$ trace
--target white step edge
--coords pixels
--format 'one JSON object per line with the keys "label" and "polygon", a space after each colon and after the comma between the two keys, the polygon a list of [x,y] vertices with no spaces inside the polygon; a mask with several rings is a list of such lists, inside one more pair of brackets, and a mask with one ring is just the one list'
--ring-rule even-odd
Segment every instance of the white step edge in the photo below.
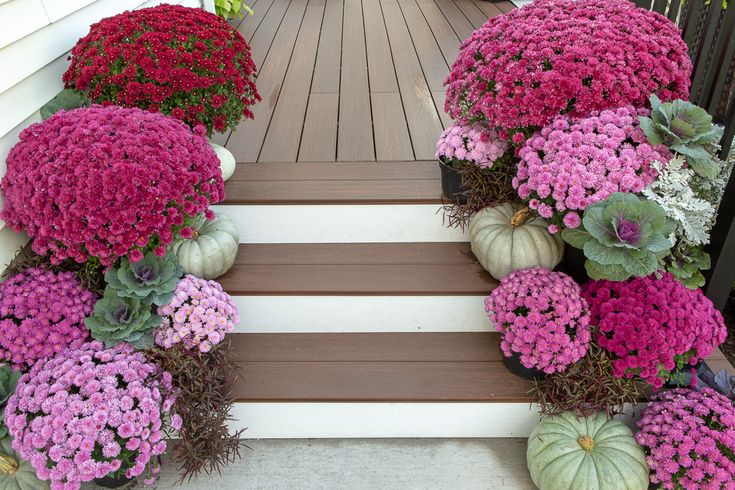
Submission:
{"label": "white step edge", "polygon": [[[540,420],[537,406],[527,403],[456,403],[452,402],[436,403],[343,403],[300,402],[278,403],[263,402],[259,403],[236,403],[231,413],[234,419],[229,425],[231,431],[247,428],[241,436],[245,439],[351,438],[488,438],[527,437]],[[640,404],[634,414],[630,408],[620,419],[632,428],[644,405]]]}
{"label": "white step edge", "polygon": [[220,205],[212,207],[215,212],[230,215],[239,230],[241,243],[365,243],[388,242],[465,242],[469,240],[468,232],[457,228],[449,228],[443,222],[441,207],[435,204],[423,205],[397,205],[393,204],[345,205]]}
{"label": "white step edge", "polygon": [[235,328],[234,333],[313,333],[348,332],[462,332],[495,331],[484,310],[484,296],[475,295],[459,296],[233,296],[240,315],[240,324]]}

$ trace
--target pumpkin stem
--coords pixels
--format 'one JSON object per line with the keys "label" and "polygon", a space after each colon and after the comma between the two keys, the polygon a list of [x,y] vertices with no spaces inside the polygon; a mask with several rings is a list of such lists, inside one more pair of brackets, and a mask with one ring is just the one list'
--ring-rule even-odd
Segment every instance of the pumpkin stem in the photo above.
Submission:
{"label": "pumpkin stem", "polygon": [[0,473],[7,475],[14,475],[18,469],[18,462],[12,457],[4,453],[0,452]]}
{"label": "pumpkin stem", "polygon": [[530,215],[530,210],[527,206],[515,212],[511,219],[510,224],[513,228],[516,228],[523,225],[526,221]]}
{"label": "pumpkin stem", "polygon": [[589,436],[580,436],[578,439],[578,443],[582,448],[584,450],[589,453],[593,450],[595,445],[594,442],[593,438]]}

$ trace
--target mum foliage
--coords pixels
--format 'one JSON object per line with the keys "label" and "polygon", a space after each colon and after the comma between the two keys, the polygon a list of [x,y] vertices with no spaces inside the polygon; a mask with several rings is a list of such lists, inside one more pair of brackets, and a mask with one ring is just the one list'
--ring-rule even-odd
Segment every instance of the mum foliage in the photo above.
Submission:
{"label": "mum foliage", "polygon": [[519,152],[520,158],[517,175],[513,182],[520,198],[524,200],[543,217],[551,221],[550,230],[553,234],[563,228],[577,228],[581,222],[581,213],[588,206],[606,198],[615,192],[638,193],[655,179],[657,172],[653,165],[656,161],[667,162],[670,156],[665,147],[656,147],[649,144],[639,126],[638,115],[648,113],[628,106],[611,110],[607,110],[576,120],[565,117],[559,117],[535,135],[529,138]]}
{"label": "mum foliage", "polygon": [[202,123],[210,136],[213,130],[222,132],[237,125],[242,116],[253,118],[250,106],[260,99],[255,86],[255,68],[248,45],[239,33],[223,19],[201,9],[164,4],[156,7],[123,12],[92,25],[88,34],[79,40],[71,52],[71,64],[63,77],[66,87],[85,91],[91,102],[141,108],[170,115],[181,120],[193,127]]}
{"label": "mum foliage", "polygon": [[542,127],[560,115],[583,116],[595,111],[628,105],[643,106],[647,104],[649,95],[655,92],[663,101],[688,97],[692,65],[677,27],[662,15],[638,7],[626,0],[540,0],[506,14],[492,18],[462,43],[460,52],[445,83],[447,90],[445,109],[454,119],[466,121],[484,120],[492,126],[508,129]]}
{"label": "mum foliage", "polygon": [[12,276],[0,285],[0,361],[10,363],[15,369],[24,370],[34,365],[38,360],[66,350],[71,346],[78,345],[89,337],[89,333],[84,324],[85,317],[91,314],[96,300],[95,294],[83,288],[72,272],[61,272],[57,273],[38,268],[30,268],[22,273]]}
{"label": "mum foliage", "polygon": [[186,349],[197,349],[202,352],[207,352],[224,340],[225,335],[232,332],[239,321],[238,311],[232,297],[225,293],[218,282],[201,279],[192,275],[187,275],[177,283],[171,302],[158,308],[158,314],[163,318],[155,333],[155,343],[167,349],[180,342]]}
{"label": "mum foliage", "polygon": [[133,262],[140,260],[147,251],[155,249],[160,255],[172,243],[185,223],[224,198],[224,190],[218,158],[202,134],[194,134],[181,121],[137,109],[95,106],[90,108],[59,112],[46,121],[32,125],[21,132],[20,142],[11,149],[7,161],[7,172],[0,185],[6,200],[0,216],[16,231],[24,229],[34,238],[32,250],[41,255],[50,254],[53,264],[69,258],[81,263],[94,256],[104,265],[110,265],[125,255]]}
{"label": "mum foliage", "polygon": [[572,278],[563,273],[541,268],[533,268],[513,272],[501,280],[499,286],[485,299],[485,308],[492,323],[503,336],[501,347],[507,358],[517,354],[525,367],[539,369],[546,373],[560,372],[586,355],[590,340],[590,320],[586,302],[581,296],[579,287]]}
{"label": "mum foliage", "polygon": [[610,353],[613,359],[614,374],[619,377],[639,377],[656,388],[661,387],[669,378],[673,370],[694,364],[710,355],[713,350],[725,340],[727,332],[722,315],[701,291],[688,289],[669,273],[661,273],[659,278],[655,275],[634,278],[624,282],[602,281],[591,281],[583,286],[582,293],[590,305],[591,323],[597,326],[597,343]]}
{"label": "mum foliage", "polygon": [[[170,375],[159,371],[157,365],[147,362],[142,353],[135,352],[129,344],[105,350],[100,342],[91,342],[74,349],[67,350],[36,364],[29,373],[22,376],[15,393],[8,402],[5,418],[16,451],[33,465],[40,480],[51,480],[51,489],[79,489],[81,483],[115,473],[131,478],[142,474],[148,466],[156,473],[157,459],[166,449],[163,432],[163,417],[168,414],[174,402]],[[170,422],[175,427],[180,427],[181,418],[173,414]]]}
{"label": "mum foliage", "polygon": [[646,451],[648,464],[651,471],[651,482],[665,489],[697,490],[702,489],[731,489],[735,476],[735,408],[728,398],[705,387],[701,392],[688,389],[678,389],[662,392],[653,396],[637,423],[639,430],[636,435],[636,440]]}

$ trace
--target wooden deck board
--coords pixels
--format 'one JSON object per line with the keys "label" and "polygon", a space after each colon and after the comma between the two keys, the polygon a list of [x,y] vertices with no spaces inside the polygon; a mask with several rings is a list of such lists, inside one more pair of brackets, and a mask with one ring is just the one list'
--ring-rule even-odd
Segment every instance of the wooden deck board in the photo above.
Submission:
{"label": "wooden deck board", "polygon": [[[300,244],[276,246],[249,244],[240,244],[237,263],[219,281],[227,292],[233,295],[381,295],[386,296],[409,295],[486,295],[498,284],[470,254],[466,244],[447,243],[428,245],[419,245],[411,243],[345,244],[335,248],[332,244]],[[266,252],[272,246],[272,254]]]}
{"label": "wooden deck board", "polygon": [[433,159],[435,143],[442,129],[451,124],[451,120],[443,111],[443,83],[456,56],[460,43],[491,16],[513,9],[511,2],[486,2],[478,0],[257,0],[255,14],[234,25],[250,44],[258,71],[257,84],[264,101],[252,107],[255,119],[242,121],[236,131],[214,136],[213,141],[227,146],[241,163],[269,162],[404,161]]}

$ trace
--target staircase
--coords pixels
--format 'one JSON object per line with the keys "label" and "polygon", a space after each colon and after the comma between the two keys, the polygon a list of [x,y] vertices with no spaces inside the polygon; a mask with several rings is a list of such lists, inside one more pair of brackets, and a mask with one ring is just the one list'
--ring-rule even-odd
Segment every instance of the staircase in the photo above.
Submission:
{"label": "staircase", "polygon": [[462,437],[526,437],[539,419],[528,395],[530,383],[511,374],[503,367],[498,338],[484,313],[483,300],[497,284],[474,259],[463,231],[448,228],[442,223],[439,171],[435,162],[285,163],[239,164],[234,176],[226,184],[227,200],[215,210],[228,215],[237,223],[242,241],[235,266],[219,282],[237,301],[242,320],[231,340],[241,371],[233,389],[238,401],[234,413],[237,428],[247,427],[246,438]]}

